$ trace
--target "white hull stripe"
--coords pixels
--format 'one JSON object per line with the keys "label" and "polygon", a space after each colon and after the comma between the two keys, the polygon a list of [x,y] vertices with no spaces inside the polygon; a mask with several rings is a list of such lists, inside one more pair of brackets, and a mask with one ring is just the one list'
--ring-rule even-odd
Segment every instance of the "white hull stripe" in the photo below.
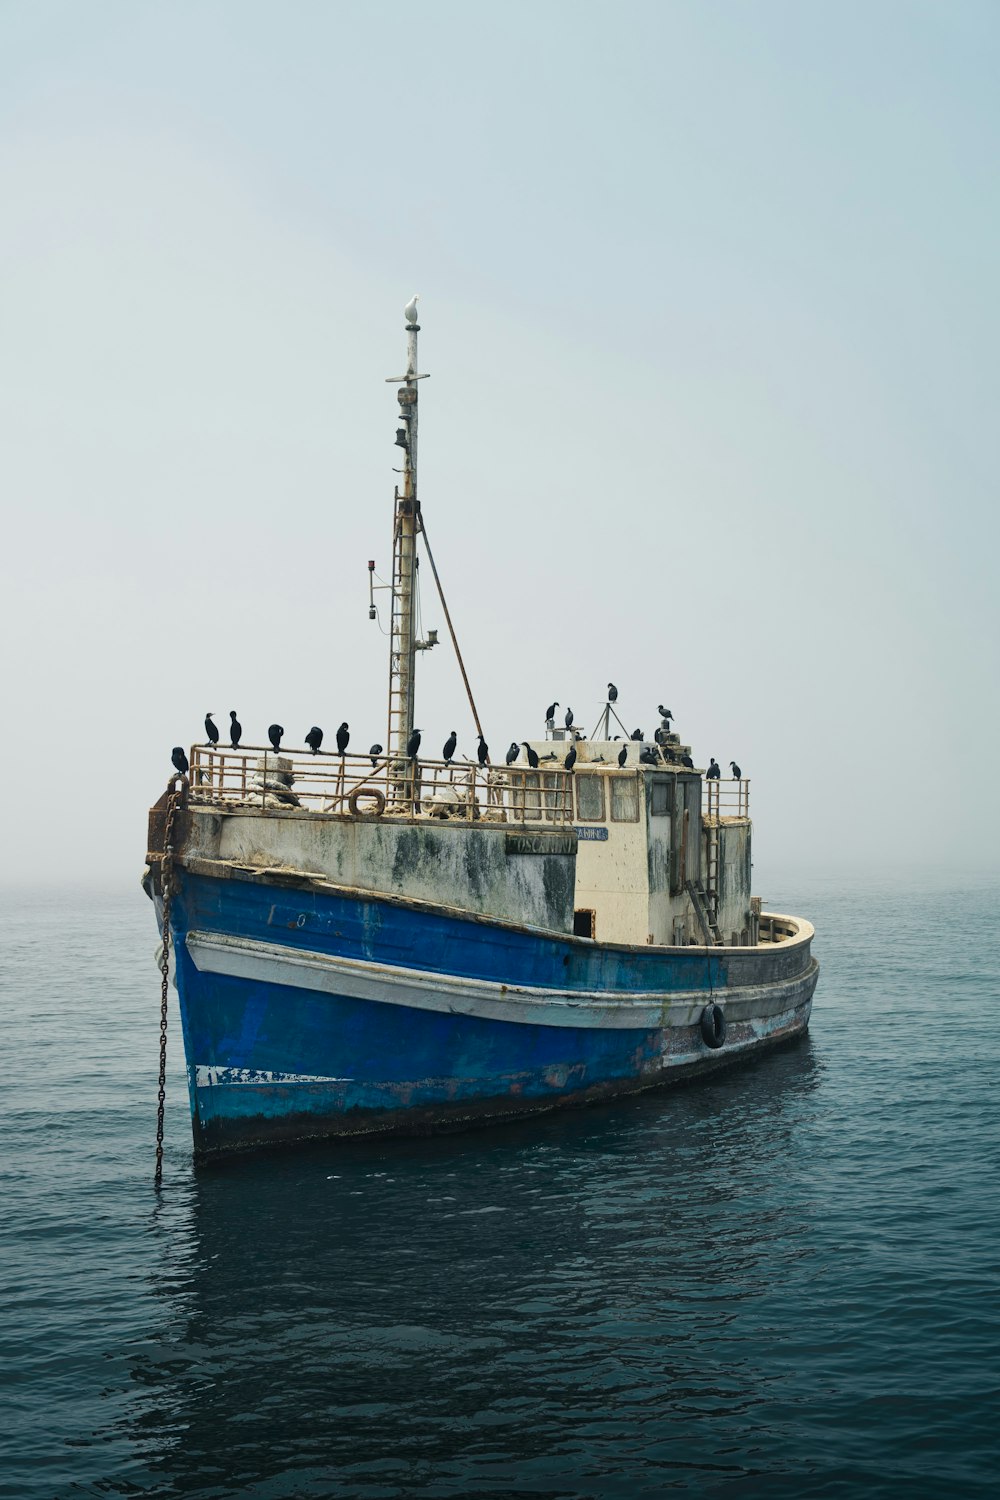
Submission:
{"label": "white hull stripe", "polygon": [[195,1067],[196,1084],[199,1088],[204,1087],[239,1085],[329,1084],[351,1082],[350,1078],[332,1077],[241,1067],[199,1064]]}
{"label": "white hull stripe", "polygon": [[524,1024],[603,1029],[643,1029],[696,1024],[706,1003],[715,1000],[728,1009],[737,1001],[743,1017],[774,1014],[778,1000],[791,1007],[810,997],[815,981],[815,969],[774,984],[709,991],[609,993],[555,990],[447,975],[294,949],[249,938],[194,931],[187,934],[186,945],[197,970],[382,1003]]}

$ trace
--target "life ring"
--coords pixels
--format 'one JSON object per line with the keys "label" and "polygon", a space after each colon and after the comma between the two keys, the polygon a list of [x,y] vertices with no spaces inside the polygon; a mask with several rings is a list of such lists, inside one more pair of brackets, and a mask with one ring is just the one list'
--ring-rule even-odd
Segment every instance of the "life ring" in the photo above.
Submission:
{"label": "life ring", "polygon": [[[379,788],[362,786],[354,788],[348,798],[348,808],[352,815],[370,816],[379,817],[385,809],[385,796]],[[373,805],[359,808],[359,802],[361,798],[372,799]]]}
{"label": "life ring", "polygon": [[726,1019],[723,1009],[717,1004],[709,1004],[704,1007],[700,1019],[700,1028],[703,1041],[709,1048],[718,1049],[722,1047],[726,1039],[727,1027]]}

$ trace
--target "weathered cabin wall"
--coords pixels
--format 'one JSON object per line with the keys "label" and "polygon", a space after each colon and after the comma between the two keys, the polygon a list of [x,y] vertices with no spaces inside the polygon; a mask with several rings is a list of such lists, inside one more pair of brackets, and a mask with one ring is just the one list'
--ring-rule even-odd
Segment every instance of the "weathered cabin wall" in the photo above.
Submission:
{"label": "weathered cabin wall", "polygon": [[[254,867],[283,866],[322,876],[345,886],[395,893],[561,932],[572,932],[575,888],[572,832],[555,834],[543,830],[526,838],[501,824],[397,823],[389,819],[337,817],[319,818],[295,811],[261,814],[192,811],[185,853],[196,857],[225,860]],[[521,847],[561,852],[518,852]]]}
{"label": "weathered cabin wall", "polygon": [[751,825],[748,819],[732,820],[719,825],[719,852],[717,886],[719,899],[717,919],[725,941],[730,943],[733,932],[739,937],[750,925],[751,864]]}

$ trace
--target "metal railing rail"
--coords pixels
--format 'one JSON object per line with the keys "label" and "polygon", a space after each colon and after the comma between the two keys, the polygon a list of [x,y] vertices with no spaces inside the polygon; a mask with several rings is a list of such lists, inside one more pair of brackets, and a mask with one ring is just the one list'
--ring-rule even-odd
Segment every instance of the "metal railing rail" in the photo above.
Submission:
{"label": "metal railing rail", "polygon": [[532,770],[525,766],[484,766],[468,761],[412,760],[384,754],[311,754],[254,746],[226,747],[197,744],[190,749],[190,804],[267,811],[300,809],[329,815],[360,815],[412,819],[436,818],[467,822],[479,820],[523,824],[572,825],[574,820],[573,775],[563,770]]}
{"label": "metal railing rail", "polygon": [[750,778],[724,779],[703,779],[702,815],[705,821],[714,822],[726,818],[749,818],[749,798]]}

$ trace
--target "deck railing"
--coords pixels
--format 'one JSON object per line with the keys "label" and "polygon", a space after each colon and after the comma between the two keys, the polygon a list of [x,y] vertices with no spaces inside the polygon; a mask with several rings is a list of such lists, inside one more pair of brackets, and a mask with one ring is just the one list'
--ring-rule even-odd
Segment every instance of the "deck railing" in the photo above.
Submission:
{"label": "deck railing", "polygon": [[190,751],[190,797],[191,804],[270,811],[304,809],[314,813],[418,819],[433,818],[467,822],[482,820],[517,824],[567,826],[573,823],[572,774],[561,770],[532,770],[525,766],[484,766],[466,761],[452,763],[381,755],[301,754],[251,746],[234,749],[195,744]]}
{"label": "deck railing", "polygon": [[703,782],[702,815],[704,819],[717,821],[726,818],[749,818],[749,778],[735,779],[706,779]]}

